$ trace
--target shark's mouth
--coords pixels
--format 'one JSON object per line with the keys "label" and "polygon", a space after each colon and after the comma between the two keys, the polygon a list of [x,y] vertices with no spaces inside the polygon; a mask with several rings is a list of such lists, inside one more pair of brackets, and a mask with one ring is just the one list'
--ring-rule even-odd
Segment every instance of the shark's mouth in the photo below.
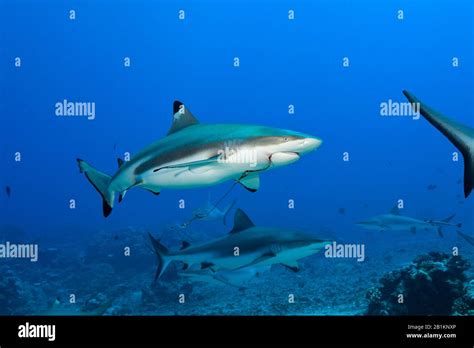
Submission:
{"label": "shark's mouth", "polygon": [[272,165],[276,166],[287,165],[297,161],[300,157],[300,154],[297,152],[277,152],[270,155],[269,159],[272,164]]}

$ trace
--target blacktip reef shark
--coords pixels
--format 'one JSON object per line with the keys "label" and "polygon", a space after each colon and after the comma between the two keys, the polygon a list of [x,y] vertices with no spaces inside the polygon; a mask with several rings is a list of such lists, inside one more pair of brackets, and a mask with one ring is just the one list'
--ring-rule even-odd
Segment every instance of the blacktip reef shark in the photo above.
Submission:
{"label": "blacktip reef shark", "polygon": [[462,153],[464,160],[464,195],[467,198],[471,192],[474,184],[474,129],[453,120],[445,116],[429,107],[408,91],[404,90],[403,93],[408,100],[413,104],[419,105],[421,115],[438,130],[449,139],[452,144]]}
{"label": "blacktip reef shark", "polygon": [[103,213],[106,218],[111,213],[117,192],[120,203],[129,189],[139,187],[158,195],[164,189],[183,189],[210,186],[234,179],[251,192],[258,190],[260,184],[259,173],[290,164],[298,160],[302,156],[321,146],[321,139],[305,134],[288,130],[252,125],[230,124],[201,124],[181,102],[175,101],[173,105],[173,121],[167,136],[157,141],[134,156],[128,161],[118,160],[119,169],[112,177],[99,171],[81,159],[77,159],[80,169],[103,198]]}
{"label": "blacktip reef shark", "polygon": [[[176,251],[170,251],[149,233],[149,236],[158,259],[158,265],[155,280],[160,277],[170,262],[179,261],[184,263],[184,270],[199,264],[201,269],[209,269],[214,272],[225,270],[237,270],[249,267],[261,267],[276,264],[281,264],[294,271],[299,271],[297,260],[314,254],[332,242],[323,240],[307,234],[287,229],[262,227],[256,226],[241,209],[237,209],[234,216],[234,227],[227,235],[202,244],[192,246],[184,241],[182,248]],[[235,247],[239,250],[238,255],[235,254]]]}
{"label": "blacktip reef shark", "polygon": [[378,215],[363,221],[361,221],[355,224],[366,229],[373,229],[382,231],[393,230],[408,230],[415,234],[417,230],[424,230],[437,229],[439,235],[443,238],[443,233],[442,228],[447,226],[456,227],[461,227],[463,224],[454,224],[449,222],[454,218],[454,214],[442,220],[423,220],[401,215],[397,205],[387,214]]}

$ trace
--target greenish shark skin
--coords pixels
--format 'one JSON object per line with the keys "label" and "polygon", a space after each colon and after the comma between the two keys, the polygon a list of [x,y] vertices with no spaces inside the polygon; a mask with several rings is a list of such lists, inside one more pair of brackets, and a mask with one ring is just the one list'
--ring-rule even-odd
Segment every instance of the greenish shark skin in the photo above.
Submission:
{"label": "greenish shark skin", "polygon": [[443,220],[422,220],[406,216],[400,215],[399,211],[395,206],[389,214],[378,215],[355,224],[366,229],[385,231],[389,230],[394,231],[408,230],[414,233],[418,230],[429,230],[436,229],[441,237],[443,236],[442,228],[447,226],[456,227],[461,227],[461,224],[450,223],[450,222],[454,216],[454,214]]}
{"label": "greenish shark skin", "polygon": [[459,149],[463,156],[464,160],[464,194],[467,199],[472,190],[474,185],[474,129],[453,120],[432,109],[408,91],[403,91],[403,93],[408,100],[412,103],[418,104],[420,107],[420,112],[423,117],[444,135],[448,138],[453,145]]}
{"label": "greenish shark skin", "polygon": [[159,194],[162,189],[185,189],[215,185],[230,180],[236,180],[249,190],[255,192],[259,187],[259,173],[295,162],[302,156],[318,148],[323,143],[320,139],[303,133],[287,130],[255,125],[229,124],[200,124],[182,103],[175,101],[174,108],[173,124],[167,136],[155,142],[132,157],[130,161],[119,161],[119,170],[112,176],[100,172],[83,160],[78,159],[79,168],[103,198],[104,216],[108,216],[113,208],[116,192],[120,202],[129,189],[137,187]]}
{"label": "greenish shark skin", "polygon": [[200,265],[202,269],[208,268],[215,272],[226,270],[232,271],[250,267],[261,267],[276,264],[283,264],[294,271],[298,270],[297,260],[315,254],[324,248],[330,241],[320,239],[304,233],[287,229],[262,227],[256,226],[241,209],[237,209],[234,218],[234,228],[226,235],[208,242],[193,246],[188,246],[181,250],[175,251],[169,251],[157,240],[150,234],[149,236],[158,258],[158,267],[155,279],[160,277],[170,262],[175,261],[183,262],[188,267],[195,265]]}

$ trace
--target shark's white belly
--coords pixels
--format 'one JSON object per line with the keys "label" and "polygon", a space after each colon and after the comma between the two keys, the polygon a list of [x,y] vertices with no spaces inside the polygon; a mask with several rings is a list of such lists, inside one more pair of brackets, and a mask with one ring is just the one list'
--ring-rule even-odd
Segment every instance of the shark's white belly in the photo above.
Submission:
{"label": "shark's white belly", "polygon": [[235,171],[231,171],[225,168],[220,167],[216,164],[211,167],[201,171],[199,170],[190,170],[187,168],[180,168],[164,169],[145,177],[141,186],[151,188],[177,189],[186,188],[203,187],[218,184],[231,179],[238,179],[242,173]]}

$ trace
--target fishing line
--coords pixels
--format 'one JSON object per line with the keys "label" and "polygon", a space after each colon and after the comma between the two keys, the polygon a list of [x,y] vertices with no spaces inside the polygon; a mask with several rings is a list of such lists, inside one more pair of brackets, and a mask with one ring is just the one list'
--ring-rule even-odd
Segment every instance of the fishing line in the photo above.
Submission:
{"label": "fishing line", "polygon": [[186,227],[190,225],[193,221],[200,219],[202,219],[210,215],[217,207],[230,193],[239,182],[241,180],[251,173],[254,173],[264,171],[270,168],[272,163],[271,162],[271,156],[270,156],[268,164],[265,168],[260,169],[251,171],[252,170],[246,171],[230,186],[230,187],[219,199],[213,206],[211,210],[204,216],[194,216],[189,220],[181,225],[182,227]]}

